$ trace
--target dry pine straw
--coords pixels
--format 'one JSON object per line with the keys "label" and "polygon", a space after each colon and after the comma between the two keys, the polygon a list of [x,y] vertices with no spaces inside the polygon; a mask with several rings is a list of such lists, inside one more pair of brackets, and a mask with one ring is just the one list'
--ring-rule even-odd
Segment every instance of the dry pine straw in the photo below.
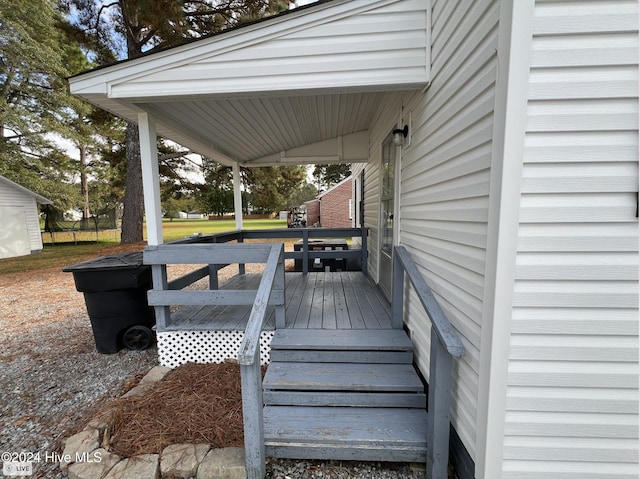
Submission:
{"label": "dry pine straw", "polygon": [[109,441],[109,449],[120,456],[129,457],[142,454],[159,453],[168,445],[182,443],[206,443],[215,448],[236,446],[243,447],[243,428],[240,374],[239,365],[230,363],[216,364],[202,364],[188,363],[174,369],[142,395],[116,399],[109,404],[107,414]]}

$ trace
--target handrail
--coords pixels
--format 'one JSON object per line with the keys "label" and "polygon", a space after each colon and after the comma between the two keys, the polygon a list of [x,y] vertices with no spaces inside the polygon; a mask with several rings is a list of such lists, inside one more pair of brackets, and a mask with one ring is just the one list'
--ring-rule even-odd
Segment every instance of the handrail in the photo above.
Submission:
{"label": "handrail", "polygon": [[[284,289],[284,260],[283,256],[284,248],[282,243],[272,245],[250,315],[238,355],[241,373],[242,400],[244,429],[244,436],[246,471],[248,479],[263,479],[266,470],[264,436],[262,385],[262,376],[260,360],[260,335],[265,321],[267,308],[274,289]],[[284,296],[281,304],[276,306],[276,328],[284,327]]]}
{"label": "handrail", "polygon": [[[399,262],[413,285],[417,295],[430,318],[436,333],[449,354],[455,357],[460,357],[465,355],[465,349],[456,331],[446,317],[423,277],[418,270],[409,253],[404,246],[397,246],[394,248],[396,262]],[[393,304],[401,303],[402,297],[397,303],[394,298]]]}
{"label": "handrail", "polygon": [[249,366],[253,364],[259,356],[259,338],[266,316],[266,310],[275,285],[278,272],[284,275],[284,269],[278,267],[283,265],[283,244],[274,244],[271,247],[264,271],[255,299],[245,331],[238,355],[239,364]]}
{"label": "handrail", "polygon": [[427,477],[435,479],[446,479],[449,453],[449,442],[452,370],[452,356],[459,357],[464,356],[465,349],[459,336],[443,312],[406,248],[402,246],[394,246],[392,294],[392,327],[401,328],[403,323],[404,295],[404,273],[406,273],[431,321],[431,334],[428,399],[427,434]]}

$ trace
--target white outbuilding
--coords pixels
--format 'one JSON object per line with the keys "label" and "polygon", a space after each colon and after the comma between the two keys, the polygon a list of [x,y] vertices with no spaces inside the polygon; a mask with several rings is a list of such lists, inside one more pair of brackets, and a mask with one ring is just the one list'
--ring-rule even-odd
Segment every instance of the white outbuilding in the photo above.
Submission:
{"label": "white outbuilding", "polygon": [[52,201],[0,175],[0,225],[0,259],[27,255],[34,253],[41,252],[43,248],[39,218],[38,204],[52,204]]}

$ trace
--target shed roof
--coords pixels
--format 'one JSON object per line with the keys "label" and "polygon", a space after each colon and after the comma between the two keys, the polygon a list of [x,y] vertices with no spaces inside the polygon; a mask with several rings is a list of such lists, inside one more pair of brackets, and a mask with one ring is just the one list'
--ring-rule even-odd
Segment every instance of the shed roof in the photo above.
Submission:
{"label": "shed roof", "polygon": [[28,189],[1,175],[0,176],[0,182],[1,182],[23,193],[36,199],[39,204],[52,204],[54,202],[45,197]]}
{"label": "shed roof", "polygon": [[225,164],[236,162],[247,166],[368,161],[367,131],[386,92],[424,88],[429,79],[428,12],[424,0],[334,0],[319,3],[256,23],[152,54],[81,74],[70,79],[71,92],[130,121],[137,121],[138,112],[147,112],[155,118],[159,134]]}

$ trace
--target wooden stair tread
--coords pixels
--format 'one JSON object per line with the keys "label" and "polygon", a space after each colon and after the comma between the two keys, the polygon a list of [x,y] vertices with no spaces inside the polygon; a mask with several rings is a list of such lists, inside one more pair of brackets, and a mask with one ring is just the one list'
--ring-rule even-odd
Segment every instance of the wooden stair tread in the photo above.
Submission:
{"label": "wooden stair tread", "polygon": [[333,350],[383,351],[407,351],[412,350],[412,344],[405,331],[397,329],[373,330],[308,329],[289,329],[277,329],[271,342],[271,349]]}
{"label": "wooden stair tread", "polygon": [[331,391],[388,391],[423,392],[423,385],[411,364],[378,364],[374,365],[357,363],[312,363],[290,362],[273,362],[269,367],[264,379],[263,385],[266,390]]}
{"label": "wooden stair tread", "polygon": [[393,461],[420,461],[424,459],[426,452],[427,413],[420,409],[396,409],[333,407],[329,408],[307,407],[267,406],[264,410],[265,434],[265,445],[269,454],[278,457],[316,458],[321,459],[341,452],[345,454],[343,458],[357,458],[378,457],[378,460]]}
{"label": "wooden stair tread", "polygon": [[271,349],[270,354],[270,360],[273,362],[312,362],[319,363],[326,362],[347,363],[349,362],[375,364],[385,364],[396,363],[413,364],[413,351],[359,351],[341,350],[337,351],[325,350],[307,350],[285,349]]}
{"label": "wooden stair tread", "polygon": [[329,391],[325,392],[315,391],[289,391],[267,390],[262,394],[265,405],[310,406],[335,407],[342,406],[346,407],[395,408],[426,408],[426,397],[425,393],[409,392],[379,392]]}
{"label": "wooden stair tread", "polygon": [[426,427],[427,416],[426,411],[418,409],[370,408],[334,407],[328,408],[293,406],[266,406],[264,410],[265,432],[265,442],[273,443],[282,442],[332,443],[336,444],[345,443],[365,445],[383,444],[390,445],[394,444],[417,447],[426,447]]}

